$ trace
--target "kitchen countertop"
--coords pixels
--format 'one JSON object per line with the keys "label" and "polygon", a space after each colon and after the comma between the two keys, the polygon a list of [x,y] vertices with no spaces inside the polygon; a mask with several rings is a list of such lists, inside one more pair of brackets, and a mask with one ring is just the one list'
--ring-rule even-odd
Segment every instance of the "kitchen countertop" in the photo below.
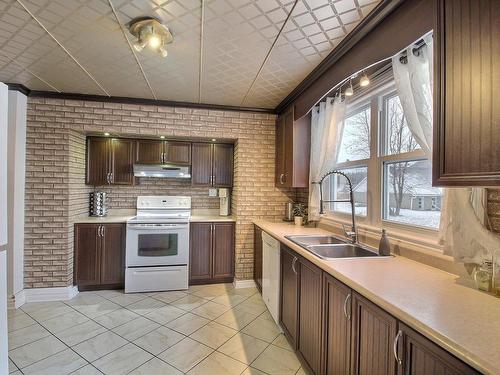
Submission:
{"label": "kitchen countertop", "polygon": [[254,223],[266,232],[353,289],[462,360],[483,373],[492,374],[500,374],[500,299],[457,283],[458,276],[440,270],[399,256],[384,258],[322,260],[284,237],[285,235],[312,234],[332,234],[324,229],[300,227],[285,223],[275,223],[263,220],[255,220]]}
{"label": "kitchen countertop", "polygon": [[[109,223],[124,223],[128,220],[134,217],[136,215],[109,215],[105,217],[93,217],[85,215],[77,217],[74,221],[76,223],[89,223],[100,224]],[[232,222],[236,221],[235,217],[231,215],[229,216],[223,216],[208,214],[209,215],[201,214],[196,215],[192,215],[189,222]]]}

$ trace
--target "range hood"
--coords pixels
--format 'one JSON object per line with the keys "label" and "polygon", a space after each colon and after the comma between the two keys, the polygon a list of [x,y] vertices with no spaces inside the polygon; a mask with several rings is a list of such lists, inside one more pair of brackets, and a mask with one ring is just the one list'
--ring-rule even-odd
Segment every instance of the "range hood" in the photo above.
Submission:
{"label": "range hood", "polygon": [[181,165],[175,164],[134,164],[133,168],[135,177],[147,177],[166,178],[170,178],[187,179],[191,178],[190,166]]}

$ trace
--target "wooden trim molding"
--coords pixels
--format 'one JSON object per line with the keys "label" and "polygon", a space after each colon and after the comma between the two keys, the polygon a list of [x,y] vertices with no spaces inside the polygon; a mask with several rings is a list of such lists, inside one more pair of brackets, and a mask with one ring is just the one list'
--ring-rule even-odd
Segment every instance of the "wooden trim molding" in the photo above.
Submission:
{"label": "wooden trim molding", "polygon": [[22,84],[12,83],[7,83],[9,90],[19,91],[30,97],[38,97],[59,99],[68,100],[79,100],[99,102],[105,102],[131,104],[144,105],[152,105],[174,107],[178,107],[215,110],[259,113],[276,114],[275,109],[270,108],[248,107],[222,105],[202,103],[197,103],[163,100],[159,100],[143,98],[137,98],[113,96],[93,95],[74,93],[64,93],[45,91],[31,90]]}

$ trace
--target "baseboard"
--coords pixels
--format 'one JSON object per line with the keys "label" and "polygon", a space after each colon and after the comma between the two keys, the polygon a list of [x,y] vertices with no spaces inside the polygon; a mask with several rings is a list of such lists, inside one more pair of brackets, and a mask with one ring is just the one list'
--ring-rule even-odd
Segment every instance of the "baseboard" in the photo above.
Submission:
{"label": "baseboard", "polygon": [[65,301],[71,299],[78,294],[78,288],[75,286],[69,286],[67,287],[41,288],[27,289],[24,290],[25,300],[28,303],[35,302],[58,301]]}
{"label": "baseboard", "polygon": [[243,288],[249,288],[256,287],[256,284],[254,280],[234,280],[233,284],[236,289]]}
{"label": "baseboard", "polygon": [[16,309],[20,307],[26,303],[26,297],[25,290],[21,290],[21,291],[12,296],[8,297],[7,308],[10,309]]}

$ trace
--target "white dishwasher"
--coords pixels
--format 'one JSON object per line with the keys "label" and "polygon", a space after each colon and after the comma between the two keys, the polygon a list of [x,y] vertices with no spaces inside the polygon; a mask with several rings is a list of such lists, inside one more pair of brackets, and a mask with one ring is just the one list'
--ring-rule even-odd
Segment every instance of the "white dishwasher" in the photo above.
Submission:
{"label": "white dishwasher", "polygon": [[262,297],[269,311],[276,322],[279,326],[279,299],[280,277],[280,242],[266,233],[262,232],[263,257],[262,274]]}

